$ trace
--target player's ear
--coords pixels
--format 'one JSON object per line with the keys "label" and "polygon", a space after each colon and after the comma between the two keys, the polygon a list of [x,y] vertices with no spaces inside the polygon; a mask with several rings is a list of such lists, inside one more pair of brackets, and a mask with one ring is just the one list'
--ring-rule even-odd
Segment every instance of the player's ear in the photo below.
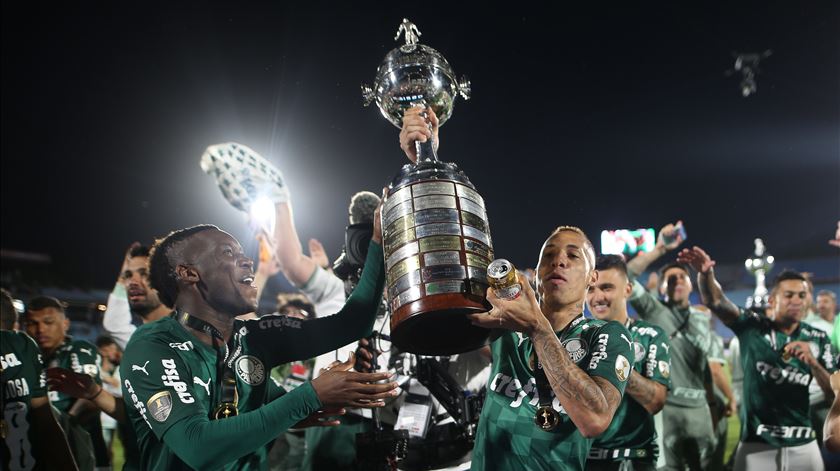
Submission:
{"label": "player's ear", "polygon": [[175,272],[176,278],[179,283],[192,284],[198,283],[200,280],[200,276],[197,270],[193,267],[185,265],[180,264],[175,267]]}

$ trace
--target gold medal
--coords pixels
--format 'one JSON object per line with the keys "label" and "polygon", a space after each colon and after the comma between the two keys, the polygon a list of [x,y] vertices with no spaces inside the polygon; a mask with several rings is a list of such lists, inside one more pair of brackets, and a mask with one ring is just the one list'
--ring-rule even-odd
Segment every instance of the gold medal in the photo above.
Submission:
{"label": "gold medal", "polygon": [[238,409],[235,403],[226,402],[219,405],[216,409],[214,413],[214,419],[222,419],[238,415]]}
{"label": "gold medal", "polygon": [[560,424],[560,417],[559,413],[549,406],[543,406],[538,408],[535,415],[535,422],[543,431],[552,431]]}

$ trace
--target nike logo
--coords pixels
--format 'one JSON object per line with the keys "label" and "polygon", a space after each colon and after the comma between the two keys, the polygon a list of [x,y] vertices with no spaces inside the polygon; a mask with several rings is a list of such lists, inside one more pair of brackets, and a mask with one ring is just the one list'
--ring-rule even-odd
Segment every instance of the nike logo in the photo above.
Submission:
{"label": "nike logo", "polygon": [[136,365],[132,365],[132,371],[141,371],[145,373],[148,377],[149,373],[146,370],[147,364],[148,366],[149,361],[146,361],[143,365],[142,367]]}
{"label": "nike logo", "polygon": [[209,384],[212,377],[208,379],[206,383],[201,380],[200,378],[196,377],[193,378],[194,384],[200,385],[204,387],[208,396],[210,395],[210,391]]}

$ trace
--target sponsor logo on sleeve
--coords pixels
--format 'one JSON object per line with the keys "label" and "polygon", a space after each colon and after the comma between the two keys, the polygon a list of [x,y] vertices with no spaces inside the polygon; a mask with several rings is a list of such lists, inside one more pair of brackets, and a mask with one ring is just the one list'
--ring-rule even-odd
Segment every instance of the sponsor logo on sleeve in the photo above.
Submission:
{"label": "sponsor logo on sleeve", "polygon": [[281,328],[289,327],[287,328],[300,329],[301,327],[301,320],[284,316],[265,316],[267,317],[260,320],[258,325],[260,329],[264,330],[268,329]]}
{"label": "sponsor logo on sleeve", "polygon": [[94,355],[93,354],[91,349],[87,348],[79,348],[79,351],[85,353],[90,356]]}
{"label": "sponsor logo on sleeve", "polygon": [[187,391],[187,384],[181,380],[174,359],[162,359],[161,363],[164,369],[165,374],[160,377],[163,381],[163,385],[172,387],[177,394],[181,402],[187,404],[195,401],[191,394]]}
{"label": "sponsor logo on sleeve", "polygon": [[629,376],[631,367],[630,363],[627,358],[619,354],[616,359],[615,366],[615,372],[619,380],[623,382],[627,380]]}
{"label": "sponsor logo on sleeve", "polygon": [[169,391],[162,391],[153,395],[147,402],[148,411],[157,422],[165,422],[169,417],[172,410],[172,400]]}
{"label": "sponsor logo on sleeve", "polygon": [[607,358],[606,347],[608,343],[609,339],[609,334],[601,333],[598,337],[596,350],[591,356],[588,368],[590,370],[596,369],[601,360],[605,360]]}
{"label": "sponsor logo on sleeve", "polygon": [[265,379],[265,368],[262,362],[257,357],[246,355],[239,358],[236,362],[236,372],[242,381],[250,385],[257,385],[262,384]]}
{"label": "sponsor logo on sleeve", "polygon": [[148,419],[146,414],[147,410],[144,404],[140,401],[133,388],[129,380],[124,380],[124,385],[129,395],[129,398],[132,402],[135,408],[141,416],[146,423],[150,426]]}
{"label": "sponsor logo on sleeve", "polygon": [[182,351],[189,351],[193,349],[194,347],[193,343],[190,341],[185,341],[187,342],[177,343],[169,343],[169,347]]}

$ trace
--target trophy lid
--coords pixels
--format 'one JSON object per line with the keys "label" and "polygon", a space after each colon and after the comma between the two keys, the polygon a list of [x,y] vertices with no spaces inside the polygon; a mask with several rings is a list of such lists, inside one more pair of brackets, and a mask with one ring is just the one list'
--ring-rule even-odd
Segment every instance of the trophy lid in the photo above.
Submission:
{"label": "trophy lid", "polygon": [[403,19],[396,36],[395,41],[403,34],[406,43],[390,51],[378,68],[373,87],[362,86],[366,106],[375,101],[385,118],[400,129],[402,117],[405,110],[414,106],[429,106],[436,112],[440,126],[444,124],[452,114],[455,98],[460,94],[465,100],[470,98],[470,82],[463,76],[459,82],[450,64],[438,51],[419,42],[420,30],[407,19]]}

